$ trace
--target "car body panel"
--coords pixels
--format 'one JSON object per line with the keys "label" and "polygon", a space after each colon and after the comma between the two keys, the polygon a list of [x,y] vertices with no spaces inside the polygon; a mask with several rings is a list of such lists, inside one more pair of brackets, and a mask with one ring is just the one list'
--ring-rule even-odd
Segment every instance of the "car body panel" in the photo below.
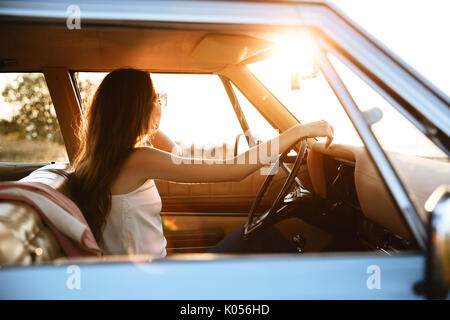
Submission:
{"label": "car body panel", "polygon": [[[418,254],[392,256],[356,254],[352,255],[330,256],[322,255],[288,256],[232,258],[217,258],[211,261],[212,256],[206,255],[198,260],[171,260],[147,263],[79,264],[72,262],[68,264],[35,266],[27,268],[6,268],[0,271],[0,299],[195,299],[237,299],[241,300],[252,299],[423,299],[413,289],[414,285],[423,279],[425,262],[424,256]],[[80,289],[69,290],[66,284],[71,274],[67,268],[72,265],[77,265],[80,269]],[[367,284],[375,269],[379,268],[380,288],[369,289]]]}

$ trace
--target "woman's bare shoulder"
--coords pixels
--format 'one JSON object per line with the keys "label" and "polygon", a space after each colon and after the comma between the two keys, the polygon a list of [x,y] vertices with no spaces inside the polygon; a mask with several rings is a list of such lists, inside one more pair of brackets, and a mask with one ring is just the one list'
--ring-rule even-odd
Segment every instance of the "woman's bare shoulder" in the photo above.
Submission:
{"label": "woman's bare shoulder", "polygon": [[150,169],[154,168],[156,170],[164,166],[170,160],[171,154],[165,151],[152,147],[144,146],[146,147],[139,147],[134,149],[127,160],[127,166],[129,170],[143,174],[148,174]]}
{"label": "woman's bare shoulder", "polygon": [[139,147],[135,148],[128,159],[130,163],[138,163],[143,161],[147,162],[150,161],[150,162],[160,158],[162,152],[163,153],[167,153],[152,146],[142,146],[144,147]]}
{"label": "woman's bare shoulder", "polygon": [[111,190],[111,194],[121,194],[126,193],[140,186],[149,177],[142,168],[143,164],[151,162],[153,158],[152,155],[155,149],[151,147],[140,147],[133,150],[127,158],[121,167],[120,171],[112,185]]}

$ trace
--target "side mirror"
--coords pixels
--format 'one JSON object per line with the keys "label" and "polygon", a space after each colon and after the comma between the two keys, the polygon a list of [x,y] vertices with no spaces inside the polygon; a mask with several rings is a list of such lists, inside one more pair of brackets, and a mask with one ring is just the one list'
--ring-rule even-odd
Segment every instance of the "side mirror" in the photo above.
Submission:
{"label": "side mirror", "polygon": [[450,186],[446,186],[442,185],[433,192],[425,204],[425,210],[429,213],[428,233],[429,237],[428,244],[425,281],[427,297],[433,299],[445,298],[448,292],[450,281]]}

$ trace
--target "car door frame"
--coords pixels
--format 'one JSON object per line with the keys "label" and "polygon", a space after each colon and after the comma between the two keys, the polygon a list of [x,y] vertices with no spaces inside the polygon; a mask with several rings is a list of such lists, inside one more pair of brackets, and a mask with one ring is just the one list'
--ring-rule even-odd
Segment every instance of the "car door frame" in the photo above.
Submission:
{"label": "car door frame", "polygon": [[[122,12],[102,4],[101,9],[93,5],[91,13],[85,23],[120,24],[147,26],[198,27],[207,23],[221,28],[228,27],[232,29],[244,25],[270,26],[274,27],[299,26],[314,26],[327,34],[329,42],[332,46],[339,43],[342,48],[341,54],[345,54],[364,74],[396,100],[406,102],[402,111],[409,116],[420,129],[442,149],[449,155],[448,143],[450,131],[448,109],[450,99],[380,43],[355,24],[337,9],[322,1],[304,1],[284,3],[272,2],[253,3],[247,2],[202,2],[186,1],[181,3],[176,9],[170,7],[170,3],[146,3],[147,10],[143,10],[133,18],[126,16],[133,8],[129,7]],[[423,272],[424,258],[423,254],[418,254],[411,260],[404,256],[387,257],[397,262],[395,274],[402,281],[402,297],[410,297],[415,282]],[[409,198],[400,195],[405,191],[391,192],[392,183],[397,185],[401,191],[401,183],[396,175],[389,176],[386,170],[382,167],[390,163],[383,160],[382,152],[374,153],[373,149],[369,151],[377,168],[387,184],[393,199],[405,217],[418,215]],[[57,6],[44,11],[30,5],[10,9],[8,15],[9,19],[52,19],[57,22],[65,21],[65,11]],[[330,265],[324,264],[323,273],[310,274],[314,284],[320,283],[324,273],[339,278],[343,275],[330,270],[336,270],[336,265],[345,265],[344,274],[348,275],[353,270],[351,266],[360,262],[356,257],[347,257]],[[321,296],[308,295],[306,290],[311,287],[298,287],[298,281],[291,281],[297,285],[285,297],[300,297],[294,292],[303,292],[308,297],[365,298],[361,295],[341,296],[337,286],[333,286]],[[198,286],[198,290],[207,287],[212,290],[202,292],[220,292],[220,284],[231,278],[222,277],[210,285],[205,284]],[[3,282],[21,278],[18,269],[15,274],[1,271]],[[249,282],[255,286],[247,292],[254,298],[258,296],[258,292],[268,292],[262,289],[255,290],[260,282],[258,277],[258,282]],[[290,260],[281,258],[280,267],[289,276]],[[180,290],[180,296],[201,297],[200,291],[190,291]],[[426,239],[426,235],[419,231],[415,235],[421,247]],[[215,266],[227,269],[227,262],[217,261]],[[91,266],[101,274],[106,265]],[[290,279],[285,278],[281,289],[291,287],[289,283]],[[168,287],[166,283],[153,283],[153,288]],[[154,270],[166,270],[164,266],[155,264]],[[23,279],[39,279],[38,275],[30,278],[22,272]],[[310,258],[325,262],[326,258],[321,256]],[[158,279],[154,272],[150,277],[146,273],[147,279]],[[303,263],[302,258],[296,258],[294,265]],[[191,276],[198,273],[191,268],[187,268]],[[233,277],[230,283],[243,284]],[[383,298],[392,298],[396,295],[385,294]],[[109,271],[121,270],[113,265]],[[177,281],[185,285],[186,277]],[[130,268],[137,268],[134,264],[125,264]],[[26,270],[29,275],[38,269]],[[0,9],[0,15],[4,15],[6,10]],[[412,277],[406,279],[401,276],[406,274]],[[221,295],[216,296],[230,298],[227,294]],[[252,267],[262,266],[260,262]],[[86,297],[91,297],[86,290]],[[365,130],[362,123],[360,129]],[[367,137],[372,134],[368,130]],[[240,270],[244,275],[246,270]],[[159,279],[165,278],[160,274]],[[137,287],[143,283],[136,283]]]}

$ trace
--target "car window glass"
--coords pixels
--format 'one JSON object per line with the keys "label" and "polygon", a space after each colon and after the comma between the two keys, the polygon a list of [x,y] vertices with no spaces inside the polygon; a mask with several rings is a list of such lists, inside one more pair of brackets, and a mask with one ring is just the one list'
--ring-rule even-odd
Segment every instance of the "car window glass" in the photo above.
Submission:
{"label": "car window glass", "polygon": [[330,61],[340,76],[361,111],[366,111],[373,108],[378,108],[382,114],[381,120],[372,125],[372,130],[383,147],[387,150],[404,154],[435,158],[447,158],[443,151],[442,151],[408,120],[387,101],[358,76],[333,55],[328,53]]}
{"label": "car window glass", "polygon": [[[349,144],[354,145],[363,145],[350,120],[320,71],[314,72],[303,78],[287,61],[290,61],[276,55],[275,56],[259,62],[248,65],[249,69],[276,98],[302,123],[306,123],[321,120],[326,120],[335,128],[335,143]],[[325,138],[318,138],[319,141],[325,141]],[[303,64],[298,67],[301,68]]]}
{"label": "car window glass", "polygon": [[382,116],[380,120],[371,125],[371,129],[382,147],[385,151],[394,168],[405,186],[418,211],[424,215],[424,204],[432,192],[441,184],[447,184],[450,179],[450,162],[445,153],[441,150],[387,101],[364,81],[334,56],[329,53],[329,58],[338,73],[361,111],[366,111],[375,107],[381,112]]}
{"label": "car window glass", "polygon": [[278,130],[274,129],[245,96],[234,84],[231,84],[243,113],[246,119],[252,134],[257,140],[266,141],[271,139],[279,135]]}
{"label": "car window glass", "polygon": [[40,73],[1,73],[0,79],[0,162],[21,162],[25,163],[36,162],[67,162],[68,158],[55,111],[53,105],[44,76]]}

